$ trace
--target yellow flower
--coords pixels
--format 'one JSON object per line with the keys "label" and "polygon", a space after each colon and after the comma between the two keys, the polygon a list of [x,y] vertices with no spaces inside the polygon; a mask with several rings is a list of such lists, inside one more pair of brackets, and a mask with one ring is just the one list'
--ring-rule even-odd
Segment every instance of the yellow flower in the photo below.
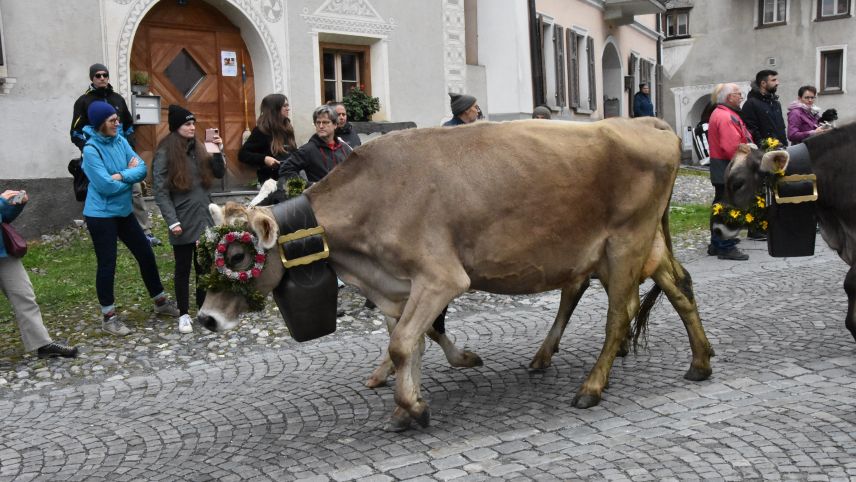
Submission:
{"label": "yellow flower", "polygon": [[766,231],[768,227],[768,223],[767,221],[763,221],[760,223],[761,225],[762,230]]}
{"label": "yellow flower", "polygon": [[769,151],[769,150],[773,150],[779,147],[780,143],[778,139],[770,137],[769,137],[764,140],[763,144],[765,145],[765,149]]}
{"label": "yellow flower", "polygon": [[720,203],[715,203],[712,207],[713,214],[716,215],[720,214],[723,208],[723,205]]}
{"label": "yellow flower", "polygon": [[749,213],[748,212],[745,216],[745,220],[747,223],[751,223],[754,219],[754,217]]}
{"label": "yellow flower", "polygon": [[735,219],[739,218],[741,214],[739,210],[733,209],[729,211],[729,215],[733,218]]}
{"label": "yellow flower", "polygon": [[762,209],[765,208],[765,200],[759,196],[756,196],[756,203],[757,207],[762,208]]}

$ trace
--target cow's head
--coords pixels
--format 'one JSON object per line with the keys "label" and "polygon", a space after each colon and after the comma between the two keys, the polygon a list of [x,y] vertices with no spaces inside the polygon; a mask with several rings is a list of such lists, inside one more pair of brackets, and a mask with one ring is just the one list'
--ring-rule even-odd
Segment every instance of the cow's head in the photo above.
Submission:
{"label": "cow's head", "polygon": [[789,158],[788,153],[783,150],[763,151],[753,145],[741,144],[727,167],[725,174],[725,194],[726,202],[739,208],[745,208],[751,203],[762,185],[765,178],[778,172],[782,172],[786,169]]}
{"label": "cow's head", "polygon": [[[252,309],[259,309],[260,296],[265,296],[275,288],[285,272],[275,248],[279,228],[267,208],[249,208],[230,202],[223,208],[211,203],[209,209],[215,222],[215,227],[207,231],[200,240],[199,259],[208,264],[209,280],[205,301],[198,314],[197,321],[206,328],[213,331],[227,330],[236,326],[239,313]],[[260,253],[264,254],[263,265],[259,263]],[[242,241],[241,236],[242,232],[250,233]]]}

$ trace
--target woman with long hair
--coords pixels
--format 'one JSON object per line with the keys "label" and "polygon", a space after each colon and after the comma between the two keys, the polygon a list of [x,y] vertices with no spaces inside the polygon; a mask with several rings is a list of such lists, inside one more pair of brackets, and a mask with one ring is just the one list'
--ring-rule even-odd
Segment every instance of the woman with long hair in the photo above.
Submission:
{"label": "woman with long hair", "polygon": [[[170,105],[168,115],[169,133],[160,141],[155,155],[153,175],[155,198],[169,230],[169,241],[173,248],[175,261],[175,293],[179,313],[178,328],[180,333],[192,333],[192,321],[189,315],[189,283],[191,263],[195,267],[196,281],[196,305],[200,308],[204,300],[205,292],[199,288],[198,279],[206,267],[200,267],[196,259],[196,242],[206,228],[212,226],[214,222],[208,208],[211,202],[210,191],[214,178],[222,178],[225,173],[225,160],[220,152],[210,154],[196,137],[196,120],[192,113],[177,105]],[[222,149],[222,140],[216,134],[212,141]]]}
{"label": "woman with long hair", "polygon": [[260,185],[269,179],[278,179],[280,162],[286,159],[290,153],[297,149],[292,123],[289,118],[290,108],[288,98],[281,94],[270,94],[263,98],[260,108],[261,113],[254,128],[238,154],[239,161],[256,167],[258,180]]}
{"label": "woman with long hair", "polygon": [[123,136],[118,135],[119,117],[115,109],[107,102],[97,101],[90,104],[87,111],[90,124],[83,129],[88,138],[83,150],[83,169],[89,181],[88,189],[83,212],[93,243],[97,260],[96,289],[103,317],[102,331],[121,336],[128,335],[131,331],[116,313],[114,302],[114,288],[117,252],[117,240],[121,240],[136,259],[145,285],[154,302],[154,313],[177,317],[179,313],[174,303],[168,300],[160,280],[156,259],[149,241],[139,223],[133,215],[132,202],[132,186],[145,178],[147,170],[146,164],[133,150]]}

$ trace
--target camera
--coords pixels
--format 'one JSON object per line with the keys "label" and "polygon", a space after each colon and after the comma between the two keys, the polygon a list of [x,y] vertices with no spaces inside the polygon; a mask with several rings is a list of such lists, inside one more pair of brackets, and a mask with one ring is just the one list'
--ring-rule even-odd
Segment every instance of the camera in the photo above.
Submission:
{"label": "camera", "polygon": [[207,128],[206,131],[205,142],[213,142],[215,137],[220,135],[219,134],[219,129],[217,128]]}
{"label": "camera", "polygon": [[26,191],[22,190],[12,197],[9,201],[10,204],[20,204],[23,200],[26,195]]}

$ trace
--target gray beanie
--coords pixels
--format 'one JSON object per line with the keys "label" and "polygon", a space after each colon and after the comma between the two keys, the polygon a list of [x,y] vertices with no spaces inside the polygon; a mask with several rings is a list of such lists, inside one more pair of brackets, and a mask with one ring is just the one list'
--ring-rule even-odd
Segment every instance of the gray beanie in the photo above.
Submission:
{"label": "gray beanie", "polygon": [[533,111],[533,118],[540,118],[551,119],[551,112],[549,108],[542,105],[538,105]]}
{"label": "gray beanie", "polygon": [[448,93],[451,99],[450,103],[452,112],[454,116],[457,116],[464,112],[471,107],[477,102],[476,98],[470,95],[462,94]]}
{"label": "gray beanie", "polygon": [[95,74],[98,72],[103,71],[109,74],[109,72],[108,68],[104,65],[99,63],[95,63],[90,66],[89,71],[89,76],[90,80],[94,78]]}

